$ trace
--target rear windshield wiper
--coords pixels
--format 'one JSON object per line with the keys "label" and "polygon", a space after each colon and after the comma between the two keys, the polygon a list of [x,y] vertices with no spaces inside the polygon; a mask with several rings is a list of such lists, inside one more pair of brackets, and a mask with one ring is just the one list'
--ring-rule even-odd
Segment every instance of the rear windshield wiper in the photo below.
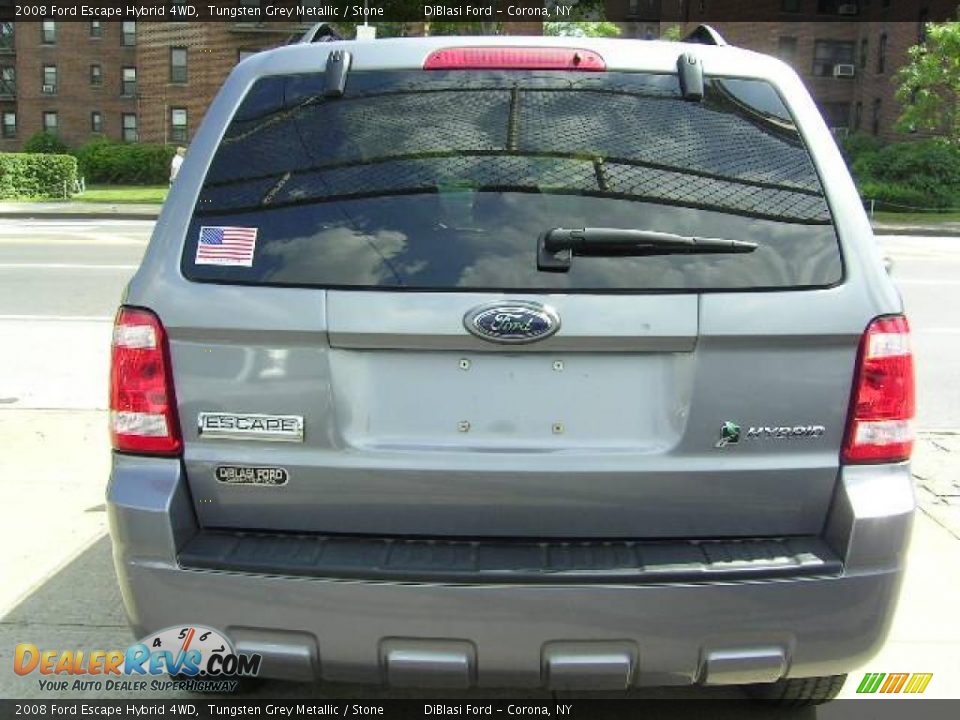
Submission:
{"label": "rear windshield wiper", "polygon": [[572,256],[605,257],[681,254],[748,253],[758,248],[756,243],[728,239],[692,237],[663,232],[634,229],[604,228],[552,228],[539,236],[537,250],[537,267],[539,271],[556,272],[566,272],[570,269]]}

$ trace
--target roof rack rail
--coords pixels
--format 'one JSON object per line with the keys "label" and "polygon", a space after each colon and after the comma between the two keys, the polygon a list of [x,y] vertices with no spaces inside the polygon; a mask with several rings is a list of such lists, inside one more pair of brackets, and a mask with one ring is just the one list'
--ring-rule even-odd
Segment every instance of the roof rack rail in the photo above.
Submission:
{"label": "roof rack rail", "polygon": [[686,36],[683,38],[682,42],[695,44],[699,44],[721,46],[729,45],[719,32],[709,25],[701,24]]}
{"label": "roof rack rail", "polygon": [[329,23],[319,22],[311,26],[297,42],[306,44],[342,40],[343,38]]}

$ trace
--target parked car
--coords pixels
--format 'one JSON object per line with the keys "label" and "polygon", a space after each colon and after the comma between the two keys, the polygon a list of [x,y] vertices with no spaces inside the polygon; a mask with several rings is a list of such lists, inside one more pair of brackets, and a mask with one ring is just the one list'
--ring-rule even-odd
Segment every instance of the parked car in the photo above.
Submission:
{"label": "parked car", "polygon": [[264,677],[424,686],[618,690],[651,685],[741,685],[760,697],[805,702],[828,700],[882,644],[896,605],[914,506],[909,468],[915,395],[908,325],[855,189],[829,131],[796,73],[776,59],[724,45],[569,38],[435,37],[296,45],[257,54],[236,66],[203,120],[116,319],[111,387],[112,472],[107,497],[116,566],[130,623],[140,636],[186,621],[218,628],[241,651],[261,653]]}

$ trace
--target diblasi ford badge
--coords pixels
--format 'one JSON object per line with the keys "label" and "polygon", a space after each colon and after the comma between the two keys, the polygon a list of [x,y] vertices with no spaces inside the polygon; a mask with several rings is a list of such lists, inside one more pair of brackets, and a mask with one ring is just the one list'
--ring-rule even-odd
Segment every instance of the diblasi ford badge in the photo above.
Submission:
{"label": "diblasi ford badge", "polygon": [[464,326],[471,333],[485,340],[507,344],[518,344],[534,342],[550,337],[560,329],[560,318],[553,308],[539,303],[524,301],[501,301],[483,305],[473,309],[464,316]]}
{"label": "diblasi ford badge", "polygon": [[258,414],[244,414],[213,412],[199,412],[198,417],[198,430],[201,438],[213,438],[272,441],[303,442],[304,430],[303,416]]}

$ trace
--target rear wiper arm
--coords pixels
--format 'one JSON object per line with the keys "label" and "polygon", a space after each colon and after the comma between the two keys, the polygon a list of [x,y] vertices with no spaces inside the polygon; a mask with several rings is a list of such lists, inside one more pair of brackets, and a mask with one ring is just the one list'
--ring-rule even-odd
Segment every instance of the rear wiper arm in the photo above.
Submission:
{"label": "rear wiper arm", "polygon": [[537,267],[539,271],[558,272],[569,272],[573,256],[611,257],[680,254],[738,253],[750,253],[758,247],[756,243],[729,239],[692,237],[663,232],[634,229],[606,228],[553,228],[539,235],[537,250]]}

